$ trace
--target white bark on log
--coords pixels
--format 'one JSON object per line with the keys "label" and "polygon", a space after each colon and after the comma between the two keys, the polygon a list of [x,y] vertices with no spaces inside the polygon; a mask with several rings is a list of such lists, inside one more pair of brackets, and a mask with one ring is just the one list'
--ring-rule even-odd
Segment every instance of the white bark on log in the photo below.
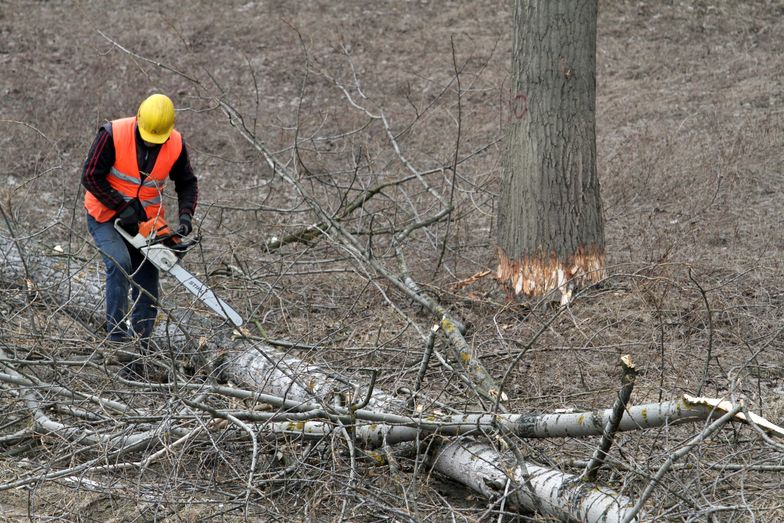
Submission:
{"label": "white bark on log", "polygon": [[[330,374],[320,368],[293,357],[287,356],[274,348],[264,345],[248,343],[238,340],[227,353],[220,368],[222,374],[244,388],[283,398],[289,402],[300,403],[303,410],[312,410],[319,407],[320,402],[329,407],[350,407],[350,403],[357,404],[363,402],[368,391],[366,387],[355,387],[344,379]],[[370,399],[363,410],[404,413],[407,404],[403,401],[380,390],[374,390]]]}
{"label": "white bark on log", "polygon": [[[354,411],[355,419],[376,422],[357,424],[355,428],[356,438],[368,447],[378,447],[385,443],[392,445],[421,438],[424,432],[451,436],[475,433],[479,430],[493,430],[502,426],[507,433],[527,438],[585,437],[602,435],[604,426],[612,413],[612,409],[565,414],[522,415],[518,414],[476,414],[416,417],[363,409]],[[690,422],[698,422],[721,415],[723,411],[716,411],[707,406],[690,404],[684,399],[660,403],[644,404],[628,408],[617,429],[621,431],[640,430]],[[315,420],[293,420],[289,421],[273,421],[265,425],[265,430],[296,435],[319,437],[332,433],[337,427],[332,423]],[[302,403],[301,408],[317,407],[311,403]],[[338,408],[336,413],[347,415],[346,409]]]}
{"label": "white bark on log", "polygon": [[[454,479],[491,499],[496,499],[503,495],[510,477],[516,487],[511,490],[506,502],[514,506],[561,519],[607,523],[620,523],[632,509],[633,504],[630,499],[608,489],[603,489],[595,484],[583,482],[576,476],[532,464],[526,463],[527,479],[519,467],[515,467],[510,470],[502,466],[495,451],[487,445],[457,440],[440,448],[432,461],[435,470]],[[523,485],[527,480],[533,489],[533,494]]]}

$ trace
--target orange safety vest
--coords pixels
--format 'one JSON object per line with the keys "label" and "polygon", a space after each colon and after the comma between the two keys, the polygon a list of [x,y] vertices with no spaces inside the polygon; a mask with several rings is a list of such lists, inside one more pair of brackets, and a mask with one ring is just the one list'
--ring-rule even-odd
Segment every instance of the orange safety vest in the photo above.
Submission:
{"label": "orange safety vest", "polygon": [[[182,138],[179,132],[172,130],[168,141],[162,144],[152,170],[142,182],[136,152],[136,117],[129,117],[112,121],[112,134],[115,151],[115,162],[107,176],[110,186],[122,194],[126,202],[137,197],[145,210],[148,218],[164,217],[161,197],[165,182],[174,164],[179,157],[182,150]],[[115,217],[117,211],[110,209],[100,202],[91,192],[87,191],[85,195],[85,209],[100,224]]]}

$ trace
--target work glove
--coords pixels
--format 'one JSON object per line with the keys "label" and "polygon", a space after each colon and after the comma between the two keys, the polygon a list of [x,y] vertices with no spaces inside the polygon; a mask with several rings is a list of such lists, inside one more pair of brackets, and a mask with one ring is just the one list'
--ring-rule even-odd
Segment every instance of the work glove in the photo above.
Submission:
{"label": "work glove", "polygon": [[141,221],[146,218],[146,214],[139,200],[133,199],[119,212],[117,216],[123,229],[132,236],[134,236],[138,233],[140,220]]}
{"label": "work glove", "polygon": [[179,218],[180,223],[176,231],[178,235],[182,236],[186,236],[191,233],[193,229],[191,216],[187,214],[181,214]]}

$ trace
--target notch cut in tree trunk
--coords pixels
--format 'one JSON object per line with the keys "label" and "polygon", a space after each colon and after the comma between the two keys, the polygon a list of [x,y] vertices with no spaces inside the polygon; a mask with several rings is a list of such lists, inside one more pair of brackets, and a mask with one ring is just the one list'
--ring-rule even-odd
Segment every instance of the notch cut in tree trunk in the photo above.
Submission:
{"label": "notch cut in tree trunk", "polygon": [[605,257],[603,249],[594,245],[586,248],[579,247],[576,253],[562,260],[553,252],[549,254],[537,253],[531,256],[523,256],[519,259],[510,259],[502,247],[498,247],[497,255],[499,260],[496,275],[497,280],[508,288],[514,295],[543,296],[554,290],[560,291],[562,304],[569,302],[575,289],[598,282],[605,277]]}

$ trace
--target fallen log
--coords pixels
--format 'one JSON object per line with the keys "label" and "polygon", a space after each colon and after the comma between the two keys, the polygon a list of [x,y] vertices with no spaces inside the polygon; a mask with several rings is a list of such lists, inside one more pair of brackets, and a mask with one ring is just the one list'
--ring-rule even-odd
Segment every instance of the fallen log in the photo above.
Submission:
{"label": "fallen log", "polygon": [[[312,419],[316,415],[353,424],[356,442],[370,447],[415,440],[424,434],[465,435],[497,429],[523,438],[600,436],[613,413],[613,409],[536,415],[471,413],[439,416],[425,412],[409,415],[407,402],[373,387],[372,382],[361,387],[343,377],[284,354],[272,347],[241,338],[233,340],[220,337],[221,350],[213,345],[220,375],[251,392],[247,396],[282,408],[278,415],[305,412],[304,419],[262,424],[266,430],[325,436],[335,429],[335,424]],[[509,460],[491,446],[477,441],[461,439],[436,447],[429,459],[434,469],[492,499],[505,499],[508,506],[581,521],[619,521],[628,518],[631,504],[624,496],[585,482],[574,483],[576,477],[530,463],[508,466]],[[101,273],[63,258],[57,250],[50,256],[27,252],[25,256],[25,275],[43,275],[48,285],[29,281],[27,285],[20,285],[20,293],[32,288],[53,295],[58,302],[83,311],[88,308],[95,312],[95,289],[100,288],[96,275]],[[686,398],[668,402],[627,407],[615,430],[625,431],[707,419],[715,412],[722,413],[718,403],[702,398],[690,401]],[[0,251],[6,262],[2,273],[13,275],[22,259],[14,244],[0,242]],[[28,396],[28,406],[40,429],[45,432],[59,428],[41,414],[38,404]],[[163,331],[157,330],[162,343],[185,339],[175,323]],[[130,441],[97,435],[94,443],[127,449]],[[39,386],[16,373],[8,379],[26,387]],[[150,444],[154,431],[137,434],[135,443]],[[183,388],[204,391],[199,385],[193,384]],[[112,410],[122,413],[122,406],[111,404]],[[106,404],[105,399],[93,398],[95,404]],[[240,419],[236,412],[224,414]]]}
{"label": "fallen log", "polygon": [[[222,336],[211,341],[211,349],[221,356],[214,359],[222,376],[253,393],[247,396],[278,406],[283,411],[273,414],[291,416],[293,412],[304,412],[303,419],[261,424],[265,431],[322,436],[331,434],[335,427],[334,420],[351,423],[358,444],[373,447],[415,440],[429,433],[458,436],[498,430],[526,438],[600,436],[613,413],[612,409],[535,415],[473,413],[438,416],[425,411],[416,415],[409,414],[407,402],[373,387],[372,383],[360,386],[343,377],[284,354],[272,347],[241,338],[232,340]],[[629,517],[631,504],[627,498],[589,483],[575,483],[575,477],[530,462],[509,466],[507,458],[490,446],[480,442],[461,439],[435,448],[429,459],[434,469],[491,499],[505,499],[508,506],[581,521],[620,521]],[[77,260],[54,249],[43,255],[36,251],[23,252],[14,241],[0,241],[0,254],[5,260],[2,271],[5,276],[26,278],[19,288],[30,300],[52,295],[56,302],[81,315],[99,313],[95,296],[100,287],[97,270],[85,259]],[[692,421],[702,421],[722,412],[723,404],[714,400],[686,398],[668,402],[627,407],[615,430],[628,431]],[[44,415],[35,397],[24,393],[37,430],[46,433],[63,431],[63,435],[123,452],[155,442],[156,431],[152,428],[131,437],[74,431]],[[186,339],[176,322],[167,322],[155,330],[160,344],[180,343]],[[122,415],[123,407],[98,397],[84,398],[96,404],[105,406]],[[6,378],[21,387],[39,387],[19,374],[11,373]],[[236,413],[224,413],[239,420],[242,416]],[[315,415],[327,418],[329,422],[313,419]],[[68,392],[58,388],[57,394]]]}
{"label": "fallen log", "polygon": [[[288,406],[313,404],[338,413],[379,410],[379,415],[404,415],[407,403],[380,390],[363,390],[345,379],[294,358],[285,356],[272,347],[237,340],[231,344],[226,340],[218,358],[221,374],[239,386],[284,399]],[[94,276],[101,272],[86,270],[84,265],[75,265],[69,260],[62,260],[58,270],[47,256],[28,252],[23,257],[13,241],[0,242],[0,256],[5,258],[3,273],[12,273],[24,259],[25,275],[30,278],[42,275],[50,282],[47,289],[58,301],[87,306],[95,313],[95,289],[101,287]],[[610,516],[615,513],[615,505],[628,506],[626,498],[607,494],[608,503],[600,509],[584,514],[582,501],[574,504],[575,497],[563,496],[552,499],[538,499],[540,494],[535,489],[528,498],[519,497],[519,509],[536,510],[538,506],[553,505],[564,518],[589,522],[621,521]],[[465,481],[470,459],[466,453],[456,451],[457,447],[447,446],[436,450],[433,462],[448,476],[457,481]],[[495,470],[502,470],[503,456],[489,445],[473,442],[469,444],[474,452],[481,452],[484,460],[492,464]],[[552,477],[545,484],[552,486],[562,482],[558,489],[569,489],[567,483],[572,478],[557,471],[550,471]],[[484,482],[481,477],[470,479],[467,485],[473,489]],[[519,465],[509,474],[512,480],[524,474]],[[532,463],[523,466],[538,471],[542,468]],[[494,492],[480,489],[479,494],[495,496]],[[528,505],[526,499],[534,500]]]}
{"label": "fallen log", "polygon": [[[468,435],[502,429],[507,433],[523,438],[548,438],[601,436],[604,427],[613,414],[613,409],[568,413],[558,413],[534,415],[506,414],[471,414],[411,416],[363,409],[354,411],[341,407],[335,407],[332,411],[332,418],[342,419],[353,416],[357,422],[354,429],[357,439],[369,448],[415,440],[429,433],[447,436]],[[722,415],[725,410],[689,402],[685,397],[678,400],[632,406],[627,409],[618,425],[617,431],[641,430],[685,423],[697,423]],[[239,419],[268,420],[267,427],[268,432],[286,433],[306,437],[321,437],[331,434],[335,428],[335,423],[312,419],[285,419],[286,414],[255,413],[251,412],[241,413],[233,412]],[[288,406],[302,412],[312,411],[319,408],[315,403],[302,403]],[[330,412],[320,411],[318,417],[330,417]],[[735,417],[736,421],[743,421],[740,415]]]}
{"label": "fallen log", "polygon": [[[546,506],[545,514],[552,515],[568,520],[591,522],[621,522],[626,516],[626,510],[633,506],[630,500],[607,489],[596,495],[597,485],[581,482],[575,483],[576,477],[530,463],[509,468],[504,465],[505,458],[491,446],[482,442],[458,442],[437,448],[431,458],[436,470],[491,499],[504,495],[504,489],[497,490],[487,484],[504,485],[507,479],[517,482],[526,475],[523,469],[536,471],[533,491],[511,497],[508,504],[519,509],[534,511]],[[336,381],[318,368],[291,357],[281,356],[275,349],[255,347],[226,354],[222,370],[238,385],[295,401],[302,400],[300,408],[310,409],[317,398],[323,405],[341,396],[335,389]],[[368,391],[367,406],[382,412],[365,409],[351,411],[344,406],[334,405],[335,413],[346,414],[352,413],[357,418],[375,417],[382,419],[409,420],[413,427],[360,425],[355,427],[358,440],[379,445],[413,440],[425,421],[433,428],[440,427],[433,417],[419,418],[401,415],[406,403],[380,390]],[[336,427],[322,422],[283,422],[280,428],[303,434],[308,429],[321,434],[330,433]],[[468,423],[452,425],[455,430],[465,429],[476,433],[481,421],[488,423],[504,416],[480,415],[465,415]],[[599,435],[605,424],[599,423]],[[531,424],[517,424],[527,429]]]}
{"label": "fallen log", "polygon": [[[496,451],[487,445],[459,440],[440,447],[431,460],[435,470],[467,486],[490,499],[498,499],[506,495],[508,504],[558,518],[565,521],[624,522],[633,505],[630,499],[611,490],[600,487],[593,483],[580,481],[579,477],[526,462],[525,473],[520,466],[505,469]],[[515,486],[510,489],[506,488],[509,483]],[[533,491],[526,489],[529,484]]]}

